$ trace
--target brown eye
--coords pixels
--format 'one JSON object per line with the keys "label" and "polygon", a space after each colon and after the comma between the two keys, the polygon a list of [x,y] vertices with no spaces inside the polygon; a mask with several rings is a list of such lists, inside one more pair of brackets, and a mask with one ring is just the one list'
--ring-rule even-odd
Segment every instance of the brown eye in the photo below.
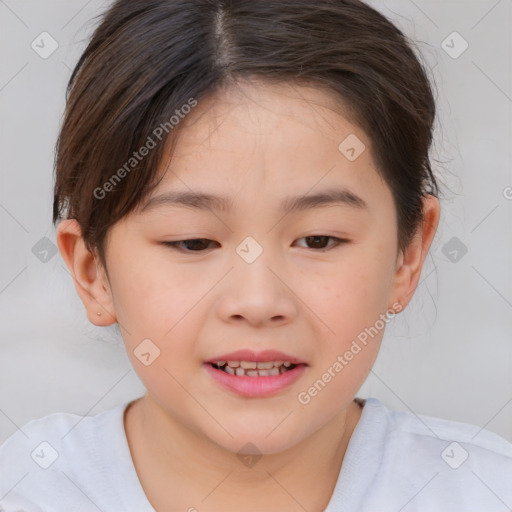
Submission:
{"label": "brown eye", "polygon": [[[322,235],[314,235],[312,236],[304,237],[298,240],[306,240],[307,248],[315,249],[320,250],[328,250],[349,241],[330,236]],[[332,245],[327,245],[329,240],[333,241]]]}
{"label": "brown eye", "polygon": [[213,241],[206,239],[190,239],[188,240],[183,240],[171,242],[163,242],[164,245],[168,246],[182,250],[186,252],[201,252],[208,248],[208,244]]}

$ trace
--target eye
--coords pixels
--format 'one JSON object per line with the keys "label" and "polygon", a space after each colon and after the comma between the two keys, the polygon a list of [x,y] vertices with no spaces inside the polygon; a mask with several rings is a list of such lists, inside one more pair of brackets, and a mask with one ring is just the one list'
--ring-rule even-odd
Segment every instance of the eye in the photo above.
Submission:
{"label": "eye", "polygon": [[[312,247],[305,247],[308,248],[315,249],[319,251],[324,251],[332,249],[344,243],[348,243],[350,240],[340,239],[335,237],[324,235],[312,235],[298,240],[306,240],[306,244],[312,244]],[[176,241],[166,241],[161,243],[164,245],[185,252],[203,252],[208,248],[208,243],[216,243],[211,240],[199,238],[197,239],[192,239]],[[326,246],[326,243],[331,240],[331,244]]]}
{"label": "eye", "polygon": [[[202,252],[206,249],[209,242],[214,242],[210,240],[198,238],[199,239],[192,239],[176,241],[170,242],[171,241],[161,242],[166,246],[170,246],[171,248],[175,248],[179,250],[183,250],[185,252]],[[188,247],[192,249],[189,250],[187,249],[183,249],[183,245]]]}
{"label": "eye", "polygon": [[[313,236],[304,237],[298,240],[306,240],[306,243],[312,244],[314,246],[308,248],[317,249],[320,251],[324,250],[323,251],[332,249],[344,243],[350,242],[347,240],[325,235],[311,235]],[[329,239],[333,241],[331,245],[326,247],[325,244]]]}

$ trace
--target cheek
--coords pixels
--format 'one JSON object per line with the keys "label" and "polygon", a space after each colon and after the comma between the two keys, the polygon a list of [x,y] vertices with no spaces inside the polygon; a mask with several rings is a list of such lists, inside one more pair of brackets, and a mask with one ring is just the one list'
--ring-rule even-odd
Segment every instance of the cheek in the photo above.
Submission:
{"label": "cheek", "polygon": [[[313,280],[309,277],[303,277],[309,283],[302,293],[305,297],[310,297],[310,301],[305,301],[322,321],[322,334],[326,340],[332,340],[325,349],[330,351],[337,350],[342,350],[360,335],[364,339],[364,332],[369,329],[374,332],[373,328],[382,331],[381,313],[386,315],[393,274],[384,252],[362,250],[356,251],[345,261],[340,261],[339,265],[333,266],[329,272]],[[305,294],[308,289],[312,291],[307,296]],[[381,337],[382,332],[374,338]]]}
{"label": "cheek", "polygon": [[122,310],[119,320],[125,324],[129,332],[123,332],[123,338],[127,352],[134,368],[145,387],[158,395],[175,397],[179,402],[184,390],[179,383],[185,382],[199,360],[195,353],[195,346],[193,342],[198,336],[200,323],[197,316],[205,313],[198,301],[205,291],[183,286],[182,277],[166,280],[161,276],[157,279],[149,278],[139,281],[132,281],[130,285],[123,289]]}
{"label": "cheek", "polygon": [[[162,260],[161,255],[153,249],[152,254],[139,254],[135,257],[119,259],[112,277],[116,312],[127,350],[135,368],[139,368],[141,379],[169,380],[170,376],[164,371],[183,373],[187,371],[186,364],[177,365],[176,361],[189,361],[194,364],[194,344],[190,341],[197,339],[201,325],[200,317],[208,313],[204,310],[206,301],[201,300],[212,286],[208,280],[197,279],[197,270],[191,265],[172,265]],[[148,338],[152,343],[146,341],[150,353],[159,353],[147,369],[135,355],[140,352],[139,345]],[[128,274],[130,279],[124,279]]]}
{"label": "cheek", "polygon": [[170,265],[169,261],[165,259],[165,251],[153,247],[149,250],[145,251],[134,252],[129,255],[118,258],[112,277],[116,313],[120,322],[125,323],[127,328],[130,332],[136,331],[140,336],[160,338],[171,329],[193,304],[197,302],[203,293],[202,284],[197,282],[192,273],[192,266],[182,266]]}

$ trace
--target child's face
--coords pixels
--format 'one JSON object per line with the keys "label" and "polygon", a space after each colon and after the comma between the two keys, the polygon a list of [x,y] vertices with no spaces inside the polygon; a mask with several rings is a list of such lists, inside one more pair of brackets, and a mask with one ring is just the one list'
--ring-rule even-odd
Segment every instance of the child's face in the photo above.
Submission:
{"label": "child's face", "polygon": [[[110,230],[105,251],[113,306],[129,355],[154,407],[162,407],[172,421],[236,453],[248,441],[264,453],[276,452],[294,446],[337,417],[353,399],[372,367],[383,335],[386,313],[403,309],[415,284],[401,278],[402,255],[397,255],[396,213],[390,190],[374,169],[370,144],[366,134],[329,108],[330,97],[315,89],[265,85],[257,89],[246,84],[243,95],[234,90],[212,101],[202,102],[190,113],[167,172],[153,196],[173,192],[200,193],[225,196],[232,201],[230,209],[197,208],[161,202],[125,217]],[[306,363],[295,381],[265,397],[246,397],[221,385],[205,362],[240,349],[281,351]],[[365,207],[339,203],[291,211],[280,210],[283,199],[348,189],[367,203]],[[354,133],[367,148],[352,162],[337,146]],[[146,367],[135,354],[142,341],[148,339],[160,350],[160,355]],[[197,238],[211,240],[186,244],[179,250],[163,243]],[[304,238],[324,235],[349,240],[336,247],[330,238]],[[149,343],[144,351],[152,354],[141,359],[154,358],[154,349]]]}

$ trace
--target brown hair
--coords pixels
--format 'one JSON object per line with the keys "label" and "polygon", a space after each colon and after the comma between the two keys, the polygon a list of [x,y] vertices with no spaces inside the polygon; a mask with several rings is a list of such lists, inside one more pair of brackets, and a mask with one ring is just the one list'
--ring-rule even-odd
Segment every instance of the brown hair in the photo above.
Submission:
{"label": "brown hair", "polygon": [[[165,146],[173,143],[181,126],[171,118],[179,119],[203,97],[240,78],[252,78],[327,88],[335,95],[369,137],[378,171],[392,191],[397,213],[399,250],[407,247],[422,218],[422,197],[426,192],[437,197],[438,189],[429,158],[435,112],[435,104],[429,79],[405,35],[379,12],[359,0],[178,0],[116,0],[104,15],[74,70],[68,84],[66,110],[56,149],[53,223],[64,216],[78,220],[88,250],[97,249],[103,265],[105,236],[112,225],[139,205],[153,188]],[[138,151],[151,140],[156,144],[143,158],[138,158]],[[154,141],[158,127],[161,140]]]}

